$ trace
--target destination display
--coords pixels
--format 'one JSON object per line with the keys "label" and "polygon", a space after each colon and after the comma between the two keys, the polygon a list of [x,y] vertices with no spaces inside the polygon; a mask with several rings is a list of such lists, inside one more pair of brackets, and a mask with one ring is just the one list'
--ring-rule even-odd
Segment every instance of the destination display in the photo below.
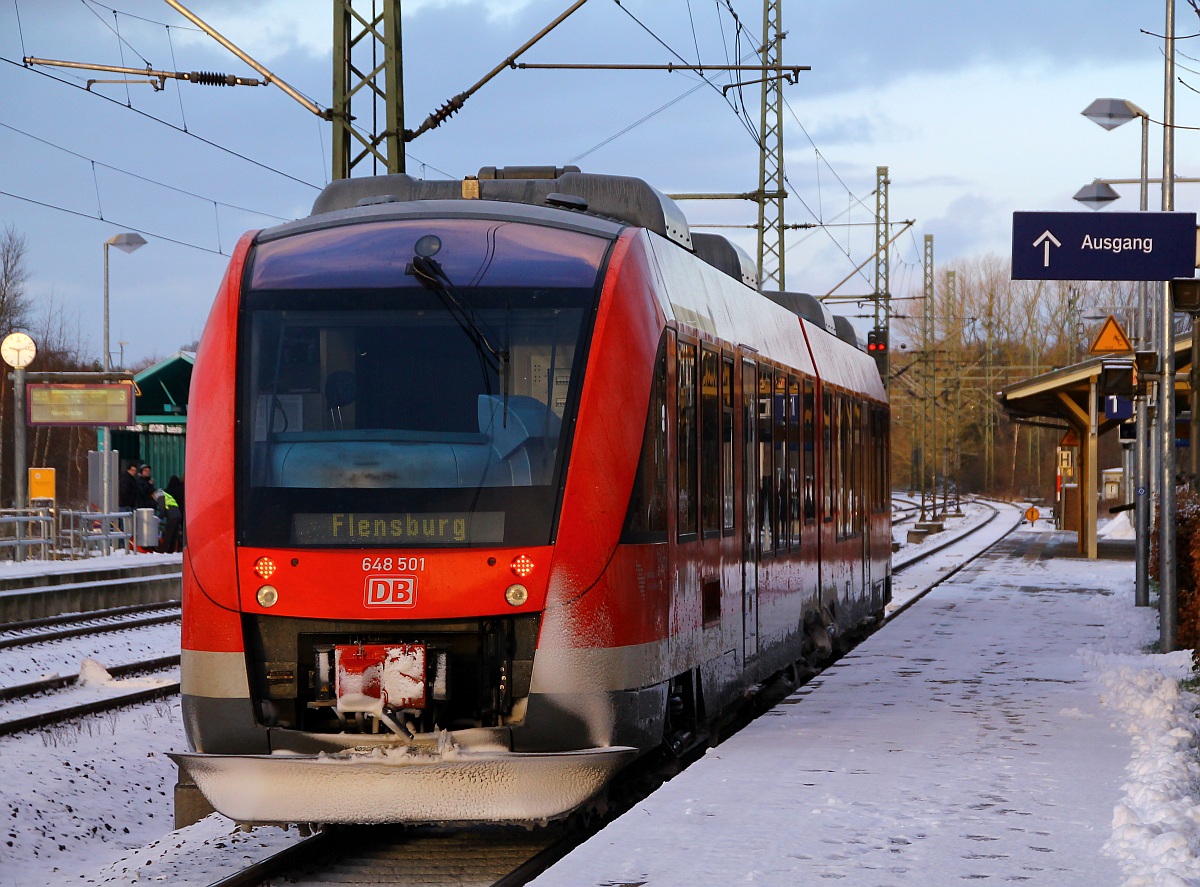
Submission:
{"label": "destination display", "polygon": [[29,425],[76,425],[120,427],[132,425],[134,421],[134,398],[131,385],[125,384],[93,384],[31,383],[26,386],[27,419]]}
{"label": "destination display", "polygon": [[298,513],[293,516],[292,539],[293,544],[341,546],[411,546],[453,544],[502,544],[504,537],[504,512],[355,513],[337,512],[333,513]]}

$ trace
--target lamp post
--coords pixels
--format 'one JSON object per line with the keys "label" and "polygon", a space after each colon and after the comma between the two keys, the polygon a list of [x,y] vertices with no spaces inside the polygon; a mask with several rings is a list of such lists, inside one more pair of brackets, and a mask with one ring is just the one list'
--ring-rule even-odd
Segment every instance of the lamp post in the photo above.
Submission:
{"label": "lamp post", "polygon": [[[139,234],[125,231],[110,238],[103,244],[104,264],[103,310],[103,369],[106,375],[111,371],[109,291],[109,247],[113,246],[126,253],[131,253],[148,242]],[[100,475],[100,490],[101,508],[104,515],[105,535],[104,548],[105,554],[109,552],[109,535],[112,529],[112,520],[108,516],[115,511],[113,500],[113,481],[116,471],[111,462],[108,429],[103,427],[98,430],[98,456]]]}
{"label": "lamp post", "polygon": [[138,233],[126,232],[110,237],[104,244],[104,279],[103,302],[104,353],[103,362],[103,368],[105,372],[111,371],[111,356],[109,334],[109,247],[113,246],[126,253],[131,253],[148,242]]}
{"label": "lamp post", "polygon": [[[1176,568],[1176,532],[1175,371],[1173,318],[1170,282],[1164,282],[1160,287],[1161,300],[1157,319],[1162,372],[1159,382],[1159,404],[1156,416],[1160,475],[1159,508],[1159,579],[1160,652],[1169,653],[1176,649],[1178,629]],[[1175,0],[1167,0],[1164,33],[1164,82],[1162,211],[1174,211],[1175,65]]]}
{"label": "lamp post", "polygon": [[[1137,396],[1135,400],[1136,435],[1134,452],[1135,602],[1136,606],[1149,606],[1150,505],[1152,449],[1150,445],[1151,434],[1146,396]],[[1109,131],[1134,119],[1141,118],[1140,211],[1148,210],[1148,173],[1149,117],[1145,111],[1128,100],[1108,98],[1095,100],[1081,114]],[[1078,191],[1074,198],[1093,209],[1098,209],[1120,196],[1108,183],[1096,181]],[[1147,283],[1139,282],[1137,333],[1142,348],[1149,348],[1152,341]]]}

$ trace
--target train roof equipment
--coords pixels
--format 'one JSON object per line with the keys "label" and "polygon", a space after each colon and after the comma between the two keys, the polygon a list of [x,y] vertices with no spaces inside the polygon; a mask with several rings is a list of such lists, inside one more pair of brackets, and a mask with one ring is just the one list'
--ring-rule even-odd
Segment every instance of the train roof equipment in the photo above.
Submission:
{"label": "train roof equipment", "polygon": [[583,211],[651,230],[688,249],[692,249],[692,239],[686,218],[675,202],[642,180],[634,177],[582,173],[575,167],[482,167],[478,176],[457,180],[422,180],[403,174],[338,180],[327,186],[314,203],[313,215],[377,203],[431,200],[485,200],[547,206]]}
{"label": "train roof equipment", "polygon": [[832,335],[838,335],[838,330],[833,315],[825,305],[814,296],[807,293],[783,291],[768,291],[761,293],[767,298],[792,312],[794,314],[809,321]]}
{"label": "train roof equipment", "polygon": [[[556,210],[573,210],[582,217],[600,218],[646,228],[691,251],[709,265],[757,291],[761,274],[752,256],[723,235],[691,232],[685,216],[675,201],[637,177],[582,172],[577,166],[505,166],[483,166],[476,175],[459,180],[425,180],[402,174],[343,179],[332,182],[319,194],[312,208],[312,217],[341,212],[347,214],[347,220],[361,218],[363,208],[378,207],[380,214],[403,211],[388,204],[409,204],[437,200],[439,215],[446,212],[445,202],[460,201],[462,214],[470,214],[473,201],[493,201],[527,207],[544,207]],[[760,292],[765,297],[862,351],[863,343],[848,318],[834,315],[814,295],[797,292]],[[272,230],[268,235],[294,233],[297,227],[306,227],[304,219]]]}

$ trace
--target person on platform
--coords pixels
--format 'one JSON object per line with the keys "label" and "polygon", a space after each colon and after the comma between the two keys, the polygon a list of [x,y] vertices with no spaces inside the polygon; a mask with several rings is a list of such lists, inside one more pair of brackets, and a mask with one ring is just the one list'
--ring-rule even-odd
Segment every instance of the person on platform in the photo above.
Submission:
{"label": "person on platform", "polygon": [[165,553],[181,552],[184,541],[183,529],[184,525],[184,485],[181,478],[173,475],[162,492],[162,502],[165,512],[164,524],[159,551]]}
{"label": "person on platform", "polygon": [[151,473],[151,466],[143,463],[138,470],[137,483],[137,490],[135,500],[135,508],[155,508],[156,503],[154,494],[156,488]]}
{"label": "person on platform", "polygon": [[132,511],[136,506],[138,491],[138,465],[131,462],[127,467],[126,472],[120,477],[119,486],[119,506],[122,511]]}

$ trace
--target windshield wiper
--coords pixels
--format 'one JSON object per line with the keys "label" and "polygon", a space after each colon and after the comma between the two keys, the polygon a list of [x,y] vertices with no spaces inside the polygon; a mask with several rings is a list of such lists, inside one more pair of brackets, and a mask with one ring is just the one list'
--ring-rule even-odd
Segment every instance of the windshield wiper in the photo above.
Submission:
{"label": "windshield wiper", "polygon": [[501,378],[505,421],[507,414],[507,405],[509,390],[509,349],[496,347],[475,318],[474,312],[460,297],[439,262],[431,257],[415,255],[405,270],[440,297],[451,314],[475,346],[480,355]]}

